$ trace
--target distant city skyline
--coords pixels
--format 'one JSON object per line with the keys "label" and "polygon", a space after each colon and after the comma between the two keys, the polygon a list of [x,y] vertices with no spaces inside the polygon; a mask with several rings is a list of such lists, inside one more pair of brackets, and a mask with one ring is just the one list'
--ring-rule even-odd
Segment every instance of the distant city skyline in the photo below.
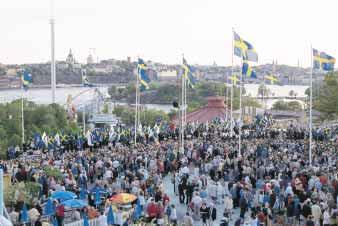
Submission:
{"label": "distant city skyline", "polygon": [[[183,52],[190,64],[211,65],[214,61],[218,66],[231,66],[231,54],[232,26],[245,39],[255,46],[259,56],[259,64],[271,63],[274,59],[280,64],[297,65],[299,60],[300,66],[306,67],[310,66],[310,47],[312,46],[333,56],[338,57],[338,33],[333,26],[338,20],[336,12],[337,1],[323,0],[324,1],[307,0],[291,1],[293,0],[276,1],[262,0],[258,1],[242,0],[231,0],[227,1],[217,0],[210,1],[194,0],[181,1],[177,0],[164,1],[158,0],[139,1],[135,0],[112,1],[106,0],[95,1],[83,0],[56,0],[54,4],[56,39],[56,60],[64,60],[71,48],[77,61],[84,64],[89,53],[95,49],[94,59],[126,59],[129,55],[134,62],[138,56],[148,60],[168,64],[180,64]],[[50,61],[50,0],[3,0],[0,12],[0,18],[2,22],[2,34],[0,38],[0,62],[7,64],[37,63]],[[235,57],[235,65],[239,63],[239,59]]]}

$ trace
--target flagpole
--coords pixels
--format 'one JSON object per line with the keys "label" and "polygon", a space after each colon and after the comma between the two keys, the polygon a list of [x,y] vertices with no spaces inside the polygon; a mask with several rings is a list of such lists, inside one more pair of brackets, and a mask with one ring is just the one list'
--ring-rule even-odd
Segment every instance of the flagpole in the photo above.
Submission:
{"label": "flagpole", "polygon": [[24,90],[22,87],[22,91],[21,106],[21,119],[22,135],[22,148],[24,147],[25,139],[24,123]]}
{"label": "flagpole", "polygon": [[263,85],[262,98],[262,102],[264,106],[264,113],[266,110],[266,105],[265,98],[266,90],[265,77],[265,73],[263,76]]}
{"label": "flagpole", "polygon": [[139,80],[139,76],[138,71],[137,69],[136,75],[137,79],[136,77],[136,81],[135,98],[135,123],[134,144],[136,145],[137,140],[137,136],[138,122],[138,96]]}
{"label": "flagpole", "polygon": [[311,47],[311,64],[310,83],[310,98],[309,115],[309,165],[312,166],[312,108],[313,102],[312,104],[313,98],[313,53],[312,44]]}
{"label": "flagpole", "polygon": [[184,134],[186,126],[186,122],[187,106],[187,79],[184,79],[184,124],[183,137],[184,140]]}
{"label": "flagpole", "polygon": [[54,6],[53,5],[53,0],[51,0],[51,17],[50,21],[51,29],[51,79],[52,97],[52,103],[55,103],[56,81],[56,76],[55,59],[55,34],[54,23],[55,23],[54,19],[53,10]]}
{"label": "flagpole", "polygon": [[84,105],[83,114],[83,134],[85,137],[86,127],[86,122],[85,124],[86,118],[85,112],[86,108],[86,105]]}
{"label": "flagpole", "polygon": [[[234,84],[232,80],[231,85],[231,97],[230,104],[230,137],[234,136],[233,135],[233,92]],[[232,28],[232,46],[231,67],[231,76],[233,76],[234,70],[234,39],[234,28]]]}
{"label": "flagpole", "polygon": [[[185,84],[185,79],[186,79],[182,73],[181,80],[181,104],[181,128],[180,132],[181,140],[181,144],[180,151],[183,152],[184,144],[184,110],[185,104],[184,100]],[[182,54],[182,55],[184,59],[184,54]]]}
{"label": "flagpole", "polygon": [[[239,141],[239,146],[238,157],[242,156],[241,155],[241,144],[242,122],[242,96],[243,80],[243,75],[244,74],[240,73],[240,95],[239,93],[240,99],[239,108],[240,112],[239,117],[239,138],[238,143]],[[243,59],[241,59],[241,65],[243,65]]]}
{"label": "flagpole", "polygon": [[[228,73],[225,73],[225,88],[226,86],[225,93],[225,98],[226,106],[228,106],[228,82],[227,84],[228,80]],[[226,115],[225,117],[227,121],[228,119],[228,114],[229,116],[228,111],[228,107],[226,107]]]}

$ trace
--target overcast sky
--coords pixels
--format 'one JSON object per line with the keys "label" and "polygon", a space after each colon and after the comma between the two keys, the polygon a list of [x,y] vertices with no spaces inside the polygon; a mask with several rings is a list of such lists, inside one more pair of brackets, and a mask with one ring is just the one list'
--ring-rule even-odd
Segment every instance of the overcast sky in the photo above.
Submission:
{"label": "overcast sky", "polygon": [[[56,21],[56,60],[64,60],[71,47],[78,62],[85,62],[91,48],[95,48],[95,53],[99,60],[111,58],[124,59],[130,55],[134,61],[137,56],[163,63],[180,63],[182,52],[186,57],[188,62],[192,64],[211,64],[215,61],[219,65],[231,65],[231,56],[232,26],[246,40],[253,44],[259,54],[259,64],[268,63],[277,58],[279,64],[297,65],[299,59],[302,66],[310,66],[310,46],[326,52],[334,56],[338,57],[338,15],[337,11],[338,1],[330,0],[188,0],[56,0],[54,10]],[[45,62],[50,59],[50,0],[1,0],[0,15],[1,26],[0,45],[0,63],[26,63]]]}

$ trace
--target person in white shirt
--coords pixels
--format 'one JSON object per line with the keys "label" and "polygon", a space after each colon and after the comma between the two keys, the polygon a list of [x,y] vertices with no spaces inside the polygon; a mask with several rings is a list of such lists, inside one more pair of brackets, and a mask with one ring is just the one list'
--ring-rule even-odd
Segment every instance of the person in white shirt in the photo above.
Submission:
{"label": "person in white shirt", "polygon": [[78,221],[81,220],[81,215],[79,211],[80,210],[75,210],[73,215],[74,221]]}
{"label": "person in white shirt", "polygon": [[330,226],[331,220],[331,215],[329,209],[327,209],[329,208],[325,209],[323,216],[323,225],[326,226]]}
{"label": "person in white shirt", "polygon": [[107,218],[102,211],[101,214],[98,219],[99,223],[100,226],[108,226],[107,222]]}
{"label": "person in white shirt", "polygon": [[171,210],[169,218],[171,224],[173,224],[175,226],[177,225],[177,214],[176,210],[175,205],[171,205]]}
{"label": "person in white shirt", "polygon": [[116,225],[121,226],[122,226],[124,222],[123,221],[123,213],[121,208],[120,207],[116,214],[116,223],[115,221]]}

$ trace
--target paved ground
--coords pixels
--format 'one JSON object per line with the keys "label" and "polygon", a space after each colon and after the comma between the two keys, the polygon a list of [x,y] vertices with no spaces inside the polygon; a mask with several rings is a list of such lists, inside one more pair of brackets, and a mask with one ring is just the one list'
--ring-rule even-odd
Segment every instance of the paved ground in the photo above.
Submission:
{"label": "paved ground", "polygon": [[[179,197],[174,194],[174,190],[173,185],[171,182],[171,178],[168,176],[166,177],[165,177],[163,181],[164,183],[164,188],[165,192],[169,195],[171,202],[171,203],[175,205],[177,210],[178,219],[181,220],[184,216],[187,210],[187,206],[179,203]],[[217,207],[217,219],[214,223],[213,226],[218,226],[223,216],[223,212],[225,208],[224,204],[218,204]],[[232,220],[229,225],[234,225],[234,220],[238,219],[239,215],[239,209],[235,209],[232,218]],[[199,221],[195,221],[193,226],[201,226],[203,222]],[[247,216],[249,216],[248,213]]]}

